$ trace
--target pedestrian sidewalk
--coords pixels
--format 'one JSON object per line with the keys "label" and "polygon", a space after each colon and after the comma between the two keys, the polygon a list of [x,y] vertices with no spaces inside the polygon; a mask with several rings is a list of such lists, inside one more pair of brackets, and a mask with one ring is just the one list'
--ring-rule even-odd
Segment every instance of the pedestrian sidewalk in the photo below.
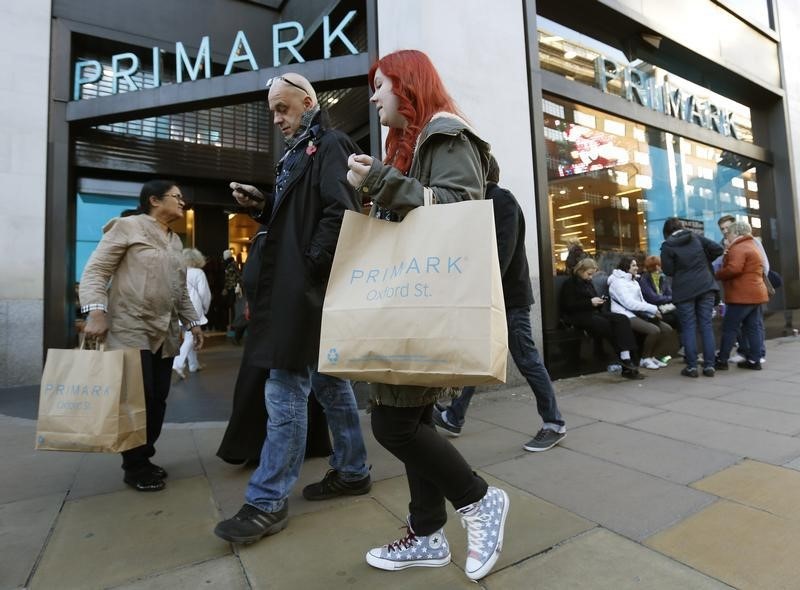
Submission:
{"label": "pedestrian sidewalk", "polygon": [[[569,433],[559,446],[541,454],[521,449],[541,424],[530,391],[524,386],[475,395],[464,434],[453,442],[483,477],[507,490],[511,500],[504,550],[494,571],[478,585],[491,589],[797,589],[800,581],[800,338],[769,340],[768,360],[762,372],[731,369],[712,378],[681,378],[677,361],[635,383],[605,373],[560,381],[555,385]],[[301,487],[322,477],[328,465],[321,459],[307,460],[291,501],[288,529],[251,546],[231,546],[212,535],[215,522],[238,511],[250,470],[221,463],[214,455],[225,425],[220,422],[168,424],[159,442],[158,462],[170,472],[165,492],[140,494],[123,485],[118,456],[33,451],[35,421],[0,415],[0,588],[69,589],[326,589],[475,588],[463,573],[466,535],[453,511],[446,530],[455,562],[446,567],[387,572],[371,568],[363,561],[366,550],[400,537],[409,495],[400,464],[373,441],[367,415],[361,416],[375,485],[370,495],[312,503],[300,496]]]}

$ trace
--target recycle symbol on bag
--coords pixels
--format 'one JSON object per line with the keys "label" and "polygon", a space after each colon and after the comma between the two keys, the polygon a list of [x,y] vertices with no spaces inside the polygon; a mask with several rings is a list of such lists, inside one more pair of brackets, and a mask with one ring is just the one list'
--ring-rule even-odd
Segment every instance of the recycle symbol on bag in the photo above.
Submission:
{"label": "recycle symbol on bag", "polygon": [[339,355],[336,349],[337,348],[330,348],[327,354],[327,360],[333,364],[337,363],[339,359]]}

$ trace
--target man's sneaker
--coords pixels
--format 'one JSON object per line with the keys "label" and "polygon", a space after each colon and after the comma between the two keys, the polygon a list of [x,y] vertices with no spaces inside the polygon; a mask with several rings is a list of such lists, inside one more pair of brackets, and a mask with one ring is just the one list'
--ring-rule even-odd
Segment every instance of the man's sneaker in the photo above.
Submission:
{"label": "man's sneaker", "polygon": [[696,367],[689,367],[687,366],[682,369],[680,374],[687,377],[696,378],[698,377],[698,372]]}
{"label": "man's sneaker", "polygon": [[735,353],[730,356],[728,360],[729,363],[734,364],[741,362],[746,360],[746,358],[740,354],[739,353]]}
{"label": "man's sneaker", "polygon": [[640,360],[640,367],[652,370],[657,370],[661,368],[661,365],[652,357],[647,357]]}
{"label": "man's sneaker", "polygon": [[751,362],[746,360],[741,362],[737,363],[737,367],[745,369],[756,370],[761,370],[762,368],[760,362]]}
{"label": "man's sneaker", "polygon": [[448,543],[443,528],[426,536],[416,536],[409,523],[405,528],[408,532],[405,536],[387,545],[369,550],[366,555],[366,560],[369,565],[381,569],[391,571],[404,569],[410,567],[440,567],[448,565],[452,559]]}
{"label": "man's sneaker", "polygon": [[505,523],[509,508],[509,499],[507,494],[504,490],[490,486],[485,495],[481,500],[457,510],[461,516],[463,527],[467,529],[468,538],[467,557],[465,567],[465,572],[468,578],[475,580],[481,579],[487,575],[495,564],[502,549]]}
{"label": "man's sneaker", "polygon": [[668,365],[669,360],[671,360],[671,356],[667,355],[664,356],[660,358],[654,357],[652,357],[653,359],[659,366],[661,368],[667,367]]}
{"label": "man's sneaker", "polygon": [[715,371],[714,367],[704,367],[702,372],[705,377],[714,377],[715,375]]}
{"label": "man's sneaker", "polygon": [[367,494],[371,488],[371,479],[369,474],[362,479],[351,482],[343,480],[338,472],[331,469],[326,474],[324,478],[319,482],[306,486],[302,492],[305,499],[312,501],[316,501],[329,499],[340,496],[351,495],[360,495]]}
{"label": "man's sneaker", "polygon": [[440,409],[439,405],[434,403],[433,414],[433,421],[435,425],[445,431],[445,433],[452,437],[458,437],[461,433],[462,427],[453,424],[448,421],[446,409]]}
{"label": "man's sneaker", "polygon": [[214,535],[233,543],[253,543],[266,536],[275,534],[286,528],[288,521],[288,503],[287,501],[279,512],[266,512],[248,504],[244,504],[237,514],[232,518],[219,522],[214,529]]}
{"label": "man's sneaker", "polygon": [[523,446],[526,451],[535,452],[545,451],[548,450],[560,442],[566,435],[566,433],[559,433],[553,430],[541,428],[538,432],[530,441]]}

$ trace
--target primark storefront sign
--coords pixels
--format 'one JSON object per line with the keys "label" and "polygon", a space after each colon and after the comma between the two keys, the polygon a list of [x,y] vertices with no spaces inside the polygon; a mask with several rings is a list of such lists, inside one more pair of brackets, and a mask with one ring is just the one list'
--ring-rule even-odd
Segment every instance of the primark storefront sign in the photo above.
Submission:
{"label": "primark storefront sign", "polygon": [[[133,78],[142,65],[139,56],[131,52],[112,55],[111,69],[105,69],[98,60],[84,60],[75,62],[74,71],[73,100],[80,100],[82,85],[95,84],[105,77],[111,81],[112,95],[120,90],[120,82],[125,83],[127,92],[142,89]],[[281,66],[281,56],[290,55],[299,63],[306,61],[297,49],[307,40],[301,22],[289,21],[272,25],[272,67]],[[194,62],[190,59],[182,42],[175,43],[175,62],[176,83],[198,80],[202,69],[204,78],[211,78],[211,43],[208,36],[203,36]],[[358,50],[344,32],[345,27],[352,21],[356,14],[355,10],[347,13],[339,23],[331,23],[328,14],[323,19],[323,58],[328,59],[332,56],[331,47],[334,42],[341,42],[351,54],[359,54]],[[259,66],[252,52],[246,34],[239,30],[232,45],[223,75],[231,74],[235,65],[247,61],[251,70],[258,70]],[[153,82],[148,88],[161,86],[161,49],[153,46],[151,54]]]}
{"label": "primark storefront sign", "polygon": [[[600,90],[607,93],[617,93],[612,87],[620,88],[619,94],[627,100],[668,115],[736,139],[741,139],[735,123],[733,112],[707,98],[701,98],[669,82],[669,76],[665,73],[653,75],[639,69],[621,65],[601,55],[595,58],[595,83]],[[647,66],[657,71],[653,66]]]}

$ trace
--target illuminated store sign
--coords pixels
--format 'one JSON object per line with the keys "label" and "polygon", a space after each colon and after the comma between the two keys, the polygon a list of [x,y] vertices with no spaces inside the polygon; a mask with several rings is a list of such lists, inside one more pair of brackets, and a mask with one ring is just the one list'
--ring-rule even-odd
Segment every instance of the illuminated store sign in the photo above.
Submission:
{"label": "illuminated store sign", "polygon": [[[75,63],[74,72],[73,100],[80,100],[82,85],[98,83],[104,77],[111,79],[113,95],[119,91],[120,81],[125,81],[128,91],[141,90],[132,77],[138,72],[141,64],[138,56],[131,52],[112,55],[111,70],[105,70],[98,60],[83,60]],[[305,43],[305,32],[301,22],[289,21],[272,25],[272,67],[281,66],[281,49],[287,52],[300,64],[305,61],[296,47]],[[202,68],[205,78],[211,78],[211,49],[209,37],[203,36],[196,58],[192,63],[182,42],[175,43],[176,71],[176,83],[181,83],[186,80],[197,80]],[[323,19],[323,59],[331,58],[331,44],[338,39],[351,54],[359,54],[358,50],[345,34],[344,29],[355,17],[356,11],[349,12],[335,27],[331,29],[330,17],[326,15]],[[239,30],[231,47],[223,76],[231,74],[235,64],[246,61],[254,72],[259,68],[244,31]],[[152,62],[153,84],[147,88],[159,87],[161,83],[161,48],[152,47]],[[294,31],[294,38],[281,40],[282,31]]]}
{"label": "illuminated store sign", "polygon": [[650,75],[638,69],[621,65],[603,56],[598,56],[595,60],[595,74],[597,87],[604,92],[609,93],[609,82],[613,81],[622,82],[622,97],[651,109],[736,139],[740,138],[733,120],[733,113],[707,99],[699,98],[679,87],[670,84],[666,73],[659,77]]}

